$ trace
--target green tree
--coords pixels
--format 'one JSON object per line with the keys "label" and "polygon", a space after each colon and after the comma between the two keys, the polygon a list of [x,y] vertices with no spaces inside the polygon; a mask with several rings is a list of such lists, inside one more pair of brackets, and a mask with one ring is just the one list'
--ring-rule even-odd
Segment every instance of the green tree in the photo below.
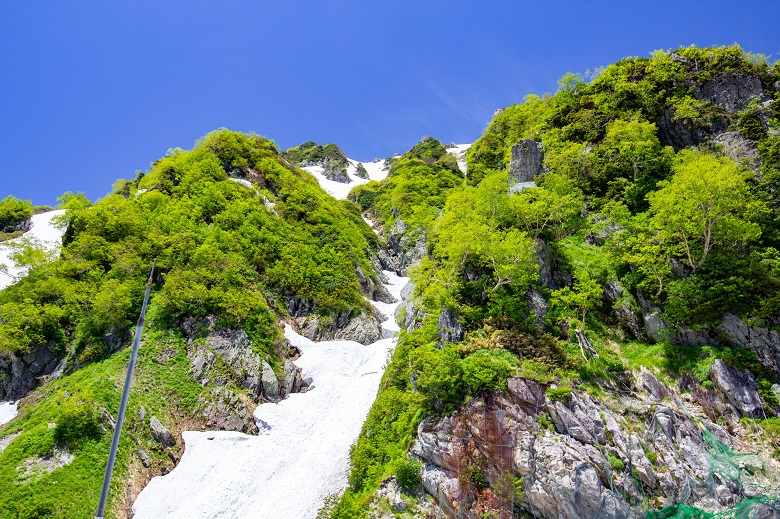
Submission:
{"label": "green tree", "polygon": [[564,313],[574,317],[575,332],[583,357],[587,359],[584,349],[588,349],[595,357],[595,352],[584,334],[584,329],[587,312],[596,306],[601,299],[603,290],[601,286],[587,271],[583,271],[575,282],[573,287],[565,287],[553,293],[552,304],[564,307]]}
{"label": "green tree", "polygon": [[752,198],[749,191],[747,181],[749,174],[729,159],[685,150],[679,153],[678,161],[674,167],[674,175],[670,180],[659,183],[660,189],[648,195],[651,216],[651,225],[659,234],[662,240],[676,245],[680,248],[686,262],[693,272],[700,268],[713,248],[721,246],[732,246],[753,241],[761,236],[761,227],[753,221],[767,209],[763,203]]}
{"label": "green tree", "polygon": [[33,208],[32,202],[28,200],[21,200],[9,195],[0,201],[0,232],[12,232],[15,226],[23,222],[32,216]]}

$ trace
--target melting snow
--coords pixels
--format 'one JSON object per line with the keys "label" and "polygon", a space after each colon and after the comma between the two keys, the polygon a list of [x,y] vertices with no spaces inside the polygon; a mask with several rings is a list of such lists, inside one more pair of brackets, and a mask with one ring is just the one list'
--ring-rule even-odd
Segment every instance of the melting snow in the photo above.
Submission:
{"label": "melting snow", "polygon": [[30,238],[38,242],[49,250],[56,251],[61,245],[61,240],[64,230],[54,226],[51,220],[56,216],[64,214],[64,210],[55,210],[31,216],[32,228],[19,238],[0,243],[0,264],[4,264],[7,268],[7,274],[0,271],[0,290],[12,284],[19,278],[25,276],[25,271],[16,267],[10,257],[11,251],[7,244],[17,243],[26,238]]}
{"label": "melting snow", "polygon": [[465,174],[467,173],[467,167],[466,162],[465,155],[467,151],[473,144],[457,144],[452,147],[447,148],[447,152],[452,154],[456,157],[458,165],[461,171]]}
{"label": "melting snow", "polygon": [[[366,183],[370,180],[375,180],[380,181],[387,176],[389,169],[384,165],[384,161],[378,159],[372,162],[359,162],[348,158],[347,175],[351,182],[347,183],[337,182],[326,178],[323,173],[323,167],[319,166],[307,166],[302,168],[312,174],[318,182],[322,188],[332,196],[339,199],[346,199],[349,192],[355,187]],[[366,170],[368,177],[367,179],[361,178],[357,176],[357,165],[361,163]]]}
{"label": "melting snow", "polygon": [[18,412],[16,402],[0,402],[0,426],[10,421],[17,416]]}
{"label": "melting snow", "polygon": [[[299,335],[288,326],[285,331],[286,337],[303,352],[295,363],[312,385],[307,393],[294,394],[277,404],[267,403],[257,407],[254,415],[261,432],[257,437],[235,432],[183,432],[186,451],[178,465],[169,475],[154,478],[140,494],[133,506],[136,519],[164,517],[169,518],[263,519],[278,518],[314,519],[326,496],[340,491],[347,485],[349,448],[357,437],[373,402],[389,355],[395,345],[395,339],[384,339],[367,346],[351,341],[333,341],[313,342]],[[393,317],[397,304],[372,303],[389,319],[382,326],[389,332],[398,330]],[[400,291],[409,280],[386,271],[389,291],[400,301]]]}

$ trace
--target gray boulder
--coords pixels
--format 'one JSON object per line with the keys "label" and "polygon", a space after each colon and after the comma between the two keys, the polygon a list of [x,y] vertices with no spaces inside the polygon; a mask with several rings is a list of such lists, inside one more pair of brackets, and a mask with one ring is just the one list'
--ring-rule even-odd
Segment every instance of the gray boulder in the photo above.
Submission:
{"label": "gray boulder", "polygon": [[260,377],[262,370],[260,357],[254,351],[246,333],[242,329],[213,331],[206,339],[206,345],[215,353],[221,357],[233,370],[236,378],[241,386],[250,390],[254,400],[259,400],[263,388]]}
{"label": "gray boulder", "polygon": [[383,338],[383,334],[381,330],[381,324],[375,317],[362,313],[350,321],[347,326],[337,331],[335,335],[336,339],[352,340],[360,343],[366,345],[373,343]]}
{"label": "gray boulder", "polygon": [[165,446],[171,446],[175,444],[175,441],[171,433],[161,422],[155,415],[152,415],[149,424],[150,431],[154,439]]}
{"label": "gray boulder", "polygon": [[309,384],[304,380],[298,367],[294,365],[292,361],[288,359],[284,363],[283,367],[284,373],[284,378],[281,385],[281,395],[284,397],[292,393],[306,392],[305,391]]}
{"label": "gray boulder", "polygon": [[757,384],[755,378],[749,370],[742,370],[729,366],[721,359],[716,359],[713,363],[711,368],[710,377],[713,383],[727,398],[730,403],[744,416],[755,418],[765,418],[764,403],[757,391]]}
{"label": "gray boulder", "polygon": [[439,347],[443,346],[446,343],[456,343],[461,342],[465,334],[465,328],[461,325],[453,311],[446,307],[441,310],[438,326],[438,336],[437,343]]}
{"label": "gray boulder", "polygon": [[641,389],[645,391],[650,396],[652,400],[659,402],[669,395],[669,393],[665,385],[653,374],[643,367],[639,376]]}
{"label": "gray boulder", "polygon": [[242,432],[248,434],[258,434],[258,428],[254,421],[253,415],[246,405],[234,392],[224,388],[217,388],[206,405],[203,414],[206,426],[213,429],[235,431]]}
{"label": "gray boulder", "polygon": [[262,362],[261,380],[264,397],[269,400],[275,402],[279,400],[280,396],[280,391],[279,382],[271,366],[264,360]]}
{"label": "gray boulder", "polygon": [[529,139],[520,142],[512,147],[509,171],[509,181],[510,185],[522,182],[528,182],[533,181],[535,177],[543,173],[542,164],[543,160],[542,143]]}

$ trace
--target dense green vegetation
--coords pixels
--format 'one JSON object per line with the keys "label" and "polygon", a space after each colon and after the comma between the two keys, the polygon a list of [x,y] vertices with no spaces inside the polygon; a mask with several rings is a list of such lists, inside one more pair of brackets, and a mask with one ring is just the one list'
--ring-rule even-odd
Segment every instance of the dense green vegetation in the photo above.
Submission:
{"label": "dense green vegetation", "polygon": [[33,213],[33,206],[31,201],[27,200],[20,200],[10,195],[0,201],[0,242],[10,238],[16,237],[19,233],[15,231],[15,227],[29,219]]}
{"label": "dense green vegetation", "polygon": [[449,190],[463,184],[464,179],[455,159],[438,140],[426,137],[405,154],[392,160],[389,174],[383,182],[371,181],[352,190],[349,197],[360,205],[362,210],[369,210],[374,214],[387,226],[392,226],[399,217],[412,229],[429,230],[443,207]]}
{"label": "dense green vegetation", "polygon": [[[280,296],[293,295],[324,316],[359,310],[365,306],[354,267],[372,272],[365,250],[375,238],[351,203],[334,203],[307,174],[284,164],[271,141],[220,130],[205,137],[192,151],[174,150],[132,181],[116,183],[118,191],[91,205],[82,195],[65,194],[62,199],[68,226],[60,259],[33,269],[25,279],[0,293],[0,351],[23,353],[42,344],[59,353],[75,346],[78,363],[105,357],[114,341],[125,336],[138,312],[147,268],[157,257],[159,288],[153,295],[150,318],[161,327],[172,328],[189,318],[217,317],[219,326],[243,327],[261,351],[269,353],[277,332],[274,316],[287,312]],[[255,182],[251,189],[229,179],[228,171]]]}
{"label": "dense green vegetation", "polygon": [[[188,340],[200,341],[210,327],[245,329],[255,351],[277,369],[281,334],[276,320],[288,314],[290,299],[308,311],[324,316],[351,315],[367,308],[356,273],[359,266],[366,275],[375,276],[367,251],[375,249],[375,237],[353,202],[337,202],[325,193],[309,174],[292,166],[279,155],[274,143],[261,137],[220,130],[203,137],[190,152],[175,148],[134,179],[116,181],[115,192],[92,204],[81,194],[66,193],[60,200],[66,211],[62,224],[67,226],[59,259],[36,261],[32,245],[22,246],[16,257],[32,268],[28,276],[0,292],[0,356],[23,355],[42,347],[68,360],[66,375],[34,391],[20,405],[20,416],[0,434],[22,433],[0,456],[0,518],[87,517],[94,512],[110,439],[102,409],[115,416],[129,351],[116,352],[129,338],[140,308],[145,282],[153,258],[158,263],[147,319],[148,326],[134,382],[135,391],[128,410],[129,434],[123,435],[115,474],[112,510],[120,510],[125,486],[140,462],[133,453],[137,442],[150,440],[148,427],[136,422],[141,405],[171,427],[200,421],[195,414],[214,398],[212,383],[202,387],[189,375]],[[71,463],[50,473],[25,475],[25,463],[33,458],[51,456],[59,451],[75,455]],[[153,475],[172,467],[166,448],[151,449]],[[229,375],[224,376],[230,391],[247,394]]]}
{"label": "dense green vegetation", "polygon": [[[94,363],[40,388],[20,403],[20,416],[2,430],[2,436],[21,433],[0,455],[0,518],[17,519],[94,517],[111,439],[111,428],[103,413],[116,416],[130,352],[126,349],[102,361]],[[202,387],[189,374],[190,364],[186,354],[186,341],[178,334],[153,331],[144,336],[144,346],[140,352],[110,495],[109,510],[116,512],[131,503],[124,503],[125,490],[131,473],[143,470],[135,451],[141,446],[149,456],[152,473],[159,474],[161,469],[172,470],[170,451],[152,440],[148,427],[140,420],[138,412],[142,406],[147,411],[146,422],[152,414],[172,429],[184,416],[191,420],[201,403],[200,397],[213,391],[213,387]],[[72,461],[59,469],[46,471],[40,462],[63,455],[73,455]]]}
{"label": "dense green vegetation", "polygon": [[[430,255],[411,271],[423,320],[413,332],[402,331],[375,404],[353,449],[350,487],[332,513],[333,518],[359,517],[379,483],[402,467],[419,421],[426,416],[452,412],[480,391],[501,389],[512,374],[563,382],[557,391],[616,376],[645,364],[672,378],[691,372],[704,383],[717,356],[736,366],[749,367],[757,376],[762,394],[772,403],[769,387],[777,375],[759,365],[754,353],[723,346],[686,346],[674,344],[672,334],[655,346],[643,331],[630,328],[620,315],[640,313],[640,303],[658,308],[670,328],[695,328],[719,323],[726,311],[758,324],[778,325],[778,290],[780,286],[777,185],[780,176],[779,97],[773,86],[780,77],[780,67],[735,46],[708,49],[684,48],[671,52],[657,51],[649,58],[627,58],[594,73],[588,81],[576,74],[565,74],[555,95],[531,96],[497,114],[482,137],[467,151],[467,182],[438,184],[425,175],[446,157],[436,148],[417,158],[419,169],[400,169],[410,154],[393,164],[404,179],[373,182],[355,189],[350,196],[388,227],[401,217],[412,231],[424,230]],[[755,77],[776,100],[759,106],[756,99],[734,114],[700,96],[702,85],[725,74]],[[543,143],[545,173],[536,179],[537,186],[510,196],[507,177],[512,146],[526,138]],[[706,137],[726,130],[738,132],[756,150],[758,161],[732,159]],[[450,312],[467,331],[457,346],[442,341],[438,324],[442,310]],[[546,333],[537,328],[529,301],[530,290],[547,299]],[[541,256],[549,273],[540,277],[537,255]],[[616,296],[606,297],[605,286],[619,286]],[[411,195],[403,185],[416,185]]]}

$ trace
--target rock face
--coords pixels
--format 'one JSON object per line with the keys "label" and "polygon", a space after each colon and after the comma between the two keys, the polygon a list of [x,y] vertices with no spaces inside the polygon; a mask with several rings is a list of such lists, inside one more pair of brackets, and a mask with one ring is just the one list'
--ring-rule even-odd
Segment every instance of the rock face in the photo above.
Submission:
{"label": "rock face", "polygon": [[453,311],[445,307],[441,312],[438,324],[438,333],[437,344],[440,348],[446,343],[457,343],[461,341],[465,334],[465,329],[459,321]]}
{"label": "rock face", "polygon": [[757,97],[763,99],[765,95],[763,87],[759,78],[755,76],[736,73],[731,73],[718,76],[702,85],[694,84],[694,94],[697,99],[703,99],[721,107],[728,113],[736,112],[746,107],[750,100]]}
{"label": "rock face", "polygon": [[214,392],[214,397],[208,404],[203,412],[206,426],[211,429],[237,431],[253,435],[258,433],[258,428],[254,421],[253,414],[243,401],[233,392],[225,388],[217,388]]}
{"label": "rock face", "polygon": [[32,349],[29,353],[22,355],[11,353],[0,355],[0,400],[14,400],[20,398],[39,385],[37,378],[52,374],[57,369],[60,359],[48,349],[54,346],[53,343],[46,346],[42,345]]}
{"label": "rock face", "polygon": [[535,244],[536,248],[536,256],[539,268],[540,283],[546,286],[552,290],[556,290],[572,284],[572,278],[570,273],[562,267],[560,263],[554,255],[552,250],[548,244],[542,240],[537,240]]}
{"label": "rock face", "polygon": [[757,391],[757,385],[754,375],[747,370],[742,370],[729,366],[722,359],[716,359],[713,363],[711,368],[710,377],[714,385],[727,396],[729,402],[738,410],[741,415],[753,418],[765,418],[764,403]]}
{"label": "rock face", "polygon": [[605,402],[576,389],[558,401],[548,398],[546,385],[527,378],[509,378],[507,392],[482,393],[454,415],[422,421],[412,452],[425,463],[423,485],[438,509],[436,517],[460,518],[488,516],[494,517],[607,518],[641,518],[648,506],[659,508],[667,504],[683,503],[713,511],[728,509],[759,488],[770,495],[780,483],[776,476],[780,464],[767,455],[763,465],[757,456],[743,455],[735,463],[725,457],[715,438],[730,442],[740,437],[711,422],[706,415],[689,413],[703,403],[716,401],[728,412],[718,393],[696,386],[691,404],[682,404],[674,392],[649,372],[639,377],[635,391]]}
{"label": "rock face", "polygon": [[529,139],[520,142],[512,147],[509,173],[510,185],[522,182],[528,182],[533,181],[536,176],[542,174],[542,170],[543,155],[541,143]]}
{"label": "rock face", "polygon": [[[237,395],[225,388],[232,383],[249,390],[249,396],[253,403],[264,401],[275,402],[291,393],[303,391],[309,386],[302,378],[300,371],[289,359],[284,361],[284,380],[279,380],[271,366],[255,352],[245,331],[241,329],[228,329],[222,330],[212,329],[203,341],[190,339],[187,350],[187,355],[190,362],[190,375],[203,386],[212,383],[217,386],[213,397],[204,401],[204,416],[209,425],[222,430],[237,430],[249,433],[257,431],[247,405],[239,400]],[[291,348],[285,338],[284,344],[278,344],[277,348],[283,356],[285,351],[290,356]]]}
{"label": "rock face", "polygon": [[[681,86],[689,88],[696,99],[706,101],[723,109],[724,114],[733,114],[745,108],[753,98],[763,102],[768,101],[771,97],[764,89],[759,77],[737,73],[728,73],[716,77],[702,84],[692,81],[683,82]],[[670,145],[677,149],[693,146],[711,140],[722,144],[725,152],[731,156],[729,149],[734,147],[731,143],[736,141],[730,137],[721,135],[729,132],[727,117],[712,120],[706,125],[693,125],[689,121],[675,118],[674,110],[666,106],[657,122],[659,139],[663,145]],[[753,154],[748,150],[735,149],[734,152],[739,155],[743,153]],[[737,148],[743,148],[743,143],[737,143]]]}
{"label": "rock face", "polygon": [[387,236],[387,242],[389,255],[386,255],[388,263],[385,268],[392,270],[401,275],[406,275],[408,267],[418,262],[427,256],[428,252],[426,242],[426,235],[420,230],[409,229],[404,221],[399,217],[393,226],[390,230]]}
{"label": "rock face", "polygon": [[240,385],[250,390],[255,400],[260,400],[262,389],[260,378],[262,371],[260,357],[254,353],[247,335],[243,329],[213,331],[205,340],[206,344],[214,353],[218,355],[232,368],[239,380]]}
{"label": "rock face", "polygon": [[171,446],[175,444],[175,440],[170,432],[154,414],[150,419],[149,424],[150,431],[154,439],[158,442],[166,446]]}

